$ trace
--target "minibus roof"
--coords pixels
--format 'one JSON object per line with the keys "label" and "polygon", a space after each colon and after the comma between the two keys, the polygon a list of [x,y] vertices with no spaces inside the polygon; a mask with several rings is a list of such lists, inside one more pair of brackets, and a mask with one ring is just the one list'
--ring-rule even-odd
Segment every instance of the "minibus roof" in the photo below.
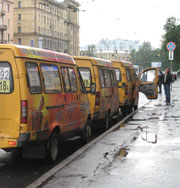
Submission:
{"label": "minibus roof", "polygon": [[122,60],[112,60],[113,63],[120,63],[124,66],[127,66],[131,68],[134,68],[132,63],[128,61]]}
{"label": "minibus roof", "polygon": [[6,44],[0,44],[0,49],[12,49],[14,53],[15,57],[22,57],[36,59],[52,61],[64,63],[76,64],[75,63],[73,59],[70,55],[53,51],[37,48],[20,45]]}
{"label": "minibus roof", "polygon": [[112,67],[113,69],[113,65],[111,61],[109,60],[104,59],[95,57],[80,56],[73,56],[74,59],[77,60],[75,59],[86,60],[91,60],[92,64],[95,65],[99,66]]}

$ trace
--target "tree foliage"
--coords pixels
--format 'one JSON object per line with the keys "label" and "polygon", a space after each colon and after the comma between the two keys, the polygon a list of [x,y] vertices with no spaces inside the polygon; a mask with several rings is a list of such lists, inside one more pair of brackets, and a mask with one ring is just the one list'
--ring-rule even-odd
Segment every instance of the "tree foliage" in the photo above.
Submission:
{"label": "tree foliage", "polygon": [[151,62],[161,62],[163,58],[163,53],[161,49],[157,49],[153,50],[151,46],[151,43],[149,42],[144,42],[140,48],[139,51],[132,50],[131,53],[131,58],[130,60],[134,63],[132,64],[136,64],[138,65],[142,68],[146,68],[151,67]]}

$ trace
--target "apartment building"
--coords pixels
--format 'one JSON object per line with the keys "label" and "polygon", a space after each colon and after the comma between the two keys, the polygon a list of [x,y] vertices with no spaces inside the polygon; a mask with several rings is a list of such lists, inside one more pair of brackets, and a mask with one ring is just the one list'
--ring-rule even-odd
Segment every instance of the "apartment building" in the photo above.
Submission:
{"label": "apartment building", "polygon": [[8,43],[13,43],[13,12],[13,0],[0,0],[0,41],[1,45],[3,42],[3,44]]}
{"label": "apartment building", "polygon": [[[71,38],[69,33],[71,26],[75,24],[79,25],[79,20],[77,19],[79,14],[78,9],[79,4],[72,0],[66,0],[62,3],[60,3],[55,0],[14,0],[14,43],[17,44],[24,45],[46,49],[60,52],[64,52],[68,53],[72,55],[77,55],[79,48],[79,43],[78,39],[79,31],[78,29],[76,38]],[[70,15],[73,14],[73,17]],[[73,49],[76,48],[76,50]]]}

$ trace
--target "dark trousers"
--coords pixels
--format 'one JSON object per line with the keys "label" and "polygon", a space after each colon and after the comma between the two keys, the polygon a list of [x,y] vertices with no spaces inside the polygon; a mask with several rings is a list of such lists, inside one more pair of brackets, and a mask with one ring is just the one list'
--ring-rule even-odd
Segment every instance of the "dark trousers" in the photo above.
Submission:
{"label": "dark trousers", "polygon": [[170,84],[164,84],[164,88],[166,100],[166,102],[170,102]]}
{"label": "dark trousers", "polygon": [[162,91],[162,83],[160,83],[162,82],[158,83],[159,89],[159,93],[163,92]]}

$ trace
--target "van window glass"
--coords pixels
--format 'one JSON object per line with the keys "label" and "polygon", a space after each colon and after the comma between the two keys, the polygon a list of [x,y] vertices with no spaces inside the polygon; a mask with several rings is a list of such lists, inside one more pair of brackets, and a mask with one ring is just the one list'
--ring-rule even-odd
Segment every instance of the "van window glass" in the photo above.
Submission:
{"label": "van window glass", "polygon": [[111,87],[112,86],[111,82],[110,71],[108,70],[104,70],[105,84],[107,88]]}
{"label": "van window glass", "polygon": [[75,71],[73,68],[68,68],[70,81],[71,90],[72,92],[76,92],[77,90],[77,81]]}
{"label": "van window glass", "polygon": [[41,69],[43,77],[45,90],[46,93],[57,93],[61,92],[61,84],[59,74],[58,67],[55,65],[43,65],[45,64],[41,65]]}
{"label": "van window glass", "polygon": [[84,84],[83,79],[79,70],[78,68],[78,74],[79,78],[78,76],[80,84],[80,89],[81,93],[86,93],[86,88]]}
{"label": "van window glass", "polygon": [[61,68],[62,77],[63,77],[64,91],[66,92],[70,92],[71,90],[69,77],[68,73],[68,69],[63,67],[64,68]]}
{"label": "van window glass", "polygon": [[126,73],[128,82],[131,82],[132,81],[131,76],[130,70],[128,69],[126,69]]}
{"label": "van window glass", "polygon": [[120,69],[115,69],[116,77],[118,82],[121,82],[122,81]]}
{"label": "van window glass", "polygon": [[13,89],[13,80],[11,67],[9,63],[7,62],[0,62],[0,93],[5,94],[12,93]]}
{"label": "van window glass", "polygon": [[86,68],[79,68],[82,78],[86,88],[90,88],[91,84],[91,74],[90,69]]}
{"label": "van window glass", "polygon": [[42,91],[42,89],[40,79],[38,65],[35,63],[30,62],[26,62],[27,79],[28,84],[30,92],[30,93],[34,94],[41,93]]}
{"label": "van window glass", "polygon": [[111,77],[114,88],[115,87],[117,86],[117,80],[115,71],[112,70],[111,73]]}
{"label": "van window glass", "polygon": [[99,69],[99,74],[101,87],[104,88],[105,86],[104,76],[103,71],[102,69]]}
{"label": "van window glass", "polygon": [[147,82],[152,82],[156,80],[156,74],[155,70],[149,70],[145,71],[142,75],[141,74],[140,81]]}

